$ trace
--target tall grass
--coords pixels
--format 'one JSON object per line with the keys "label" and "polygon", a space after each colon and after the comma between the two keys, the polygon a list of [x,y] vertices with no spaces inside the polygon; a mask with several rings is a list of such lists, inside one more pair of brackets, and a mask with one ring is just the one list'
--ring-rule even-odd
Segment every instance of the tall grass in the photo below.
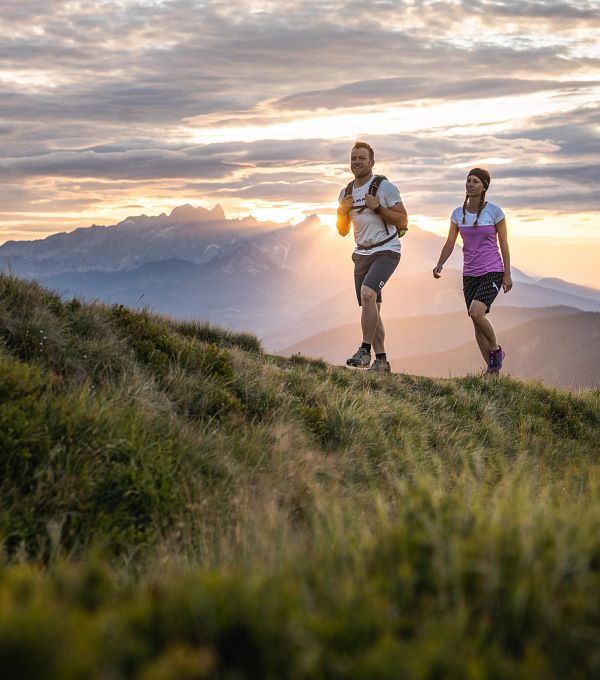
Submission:
{"label": "tall grass", "polygon": [[266,355],[254,336],[123,308],[64,300],[32,283],[0,275],[0,536],[4,557],[0,573],[0,665],[11,678],[322,678],[590,678],[600,670],[600,492],[600,390],[572,394],[505,378],[437,380],[406,375],[374,376],[303,357],[283,358]]}

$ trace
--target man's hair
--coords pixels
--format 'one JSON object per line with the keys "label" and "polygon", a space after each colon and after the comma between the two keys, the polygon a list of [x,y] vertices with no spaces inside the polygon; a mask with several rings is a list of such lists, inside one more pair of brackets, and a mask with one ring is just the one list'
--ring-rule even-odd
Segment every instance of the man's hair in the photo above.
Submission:
{"label": "man's hair", "polygon": [[356,141],[353,146],[352,148],[353,150],[357,148],[363,148],[368,150],[371,162],[372,161],[374,161],[374,151],[372,147],[366,142],[362,141]]}

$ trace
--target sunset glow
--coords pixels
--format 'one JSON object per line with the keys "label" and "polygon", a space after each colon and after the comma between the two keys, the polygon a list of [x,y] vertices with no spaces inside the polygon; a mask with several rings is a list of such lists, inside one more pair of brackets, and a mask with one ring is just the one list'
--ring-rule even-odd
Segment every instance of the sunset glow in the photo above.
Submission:
{"label": "sunset glow", "polygon": [[574,0],[542,6],[542,2],[403,2],[386,4],[384,17],[374,19],[368,7],[318,5],[310,0],[274,4],[239,0],[177,3],[128,0],[118,3],[25,2],[20,10],[2,9],[0,26],[9,37],[0,81],[6,91],[0,128],[2,134],[0,240],[37,238],[91,224],[114,224],[132,215],[166,213],[184,203],[209,208],[219,203],[230,218],[248,216],[277,223],[298,222],[313,213],[333,229],[337,194],[349,179],[348,152],[353,139],[364,138],[376,148],[376,169],[398,184],[413,225],[445,236],[449,212],[462,200],[464,171],[476,163],[490,168],[493,180],[489,197],[506,207],[512,240],[524,259],[522,269],[549,272],[596,286],[595,276],[545,243],[543,263],[526,244],[532,239],[579,239],[600,260],[598,176],[600,145],[599,13],[592,2]]}

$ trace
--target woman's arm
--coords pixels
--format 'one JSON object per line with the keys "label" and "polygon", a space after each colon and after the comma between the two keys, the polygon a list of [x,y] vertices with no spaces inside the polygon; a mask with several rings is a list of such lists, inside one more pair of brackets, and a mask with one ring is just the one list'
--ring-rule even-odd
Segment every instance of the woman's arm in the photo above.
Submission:
{"label": "woman's arm", "polygon": [[459,231],[458,226],[451,220],[447,239],[442,249],[437,263],[433,270],[433,275],[436,279],[441,277],[441,273],[444,264],[450,256],[454,248]]}
{"label": "woman's arm", "polygon": [[496,225],[497,232],[500,250],[504,268],[504,273],[502,285],[505,293],[510,291],[513,286],[511,275],[511,267],[507,233],[507,227],[505,218],[502,218]]}

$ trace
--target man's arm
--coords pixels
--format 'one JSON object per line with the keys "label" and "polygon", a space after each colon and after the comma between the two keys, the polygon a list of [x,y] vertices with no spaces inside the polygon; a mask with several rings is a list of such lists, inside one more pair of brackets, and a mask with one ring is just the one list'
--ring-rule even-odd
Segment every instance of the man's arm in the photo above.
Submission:
{"label": "man's arm", "polygon": [[398,203],[388,208],[380,207],[379,213],[388,224],[392,224],[399,229],[405,229],[408,225],[408,217],[406,209],[402,203]]}
{"label": "man's arm", "polygon": [[346,236],[350,230],[351,222],[349,213],[353,205],[353,197],[350,195],[343,198],[340,202],[337,212],[336,226],[339,234],[342,236]]}
{"label": "man's arm", "polygon": [[381,205],[377,197],[367,194],[365,197],[365,202],[368,208],[379,213],[386,223],[394,225],[399,229],[405,229],[408,224],[408,219],[407,212],[402,202],[399,202],[388,208]]}

